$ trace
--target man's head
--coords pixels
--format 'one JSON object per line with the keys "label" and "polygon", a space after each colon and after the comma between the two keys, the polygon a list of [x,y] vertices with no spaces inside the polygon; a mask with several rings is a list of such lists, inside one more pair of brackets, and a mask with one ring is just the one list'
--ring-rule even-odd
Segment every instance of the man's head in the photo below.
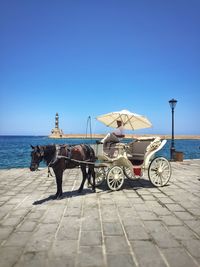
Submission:
{"label": "man's head", "polygon": [[123,126],[122,125],[122,121],[121,120],[117,120],[117,127]]}

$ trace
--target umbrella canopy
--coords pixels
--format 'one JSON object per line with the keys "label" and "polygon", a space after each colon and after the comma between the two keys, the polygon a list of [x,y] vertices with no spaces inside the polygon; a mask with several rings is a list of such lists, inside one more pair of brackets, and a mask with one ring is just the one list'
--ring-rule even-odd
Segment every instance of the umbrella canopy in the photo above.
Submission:
{"label": "umbrella canopy", "polygon": [[145,117],[141,115],[134,113],[131,112],[127,110],[121,110],[123,111],[119,111],[113,112],[98,116],[96,119],[105,124],[106,126],[116,128],[117,126],[117,121],[122,121],[124,129],[129,130],[133,130],[152,127],[152,125],[150,121]]}

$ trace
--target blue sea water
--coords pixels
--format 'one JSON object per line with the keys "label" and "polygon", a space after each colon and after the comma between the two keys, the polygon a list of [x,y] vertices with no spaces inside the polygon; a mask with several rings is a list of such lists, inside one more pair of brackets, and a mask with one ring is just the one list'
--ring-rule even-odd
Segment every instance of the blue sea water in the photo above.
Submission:
{"label": "blue sea water", "polygon": [[[31,149],[30,145],[37,145],[58,144],[79,144],[84,143],[88,144],[95,143],[97,139],[50,139],[45,136],[0,136],[0,169],[18,168],[29,167],[31,158],[30,157]],[[175,146],[176,150],[184,153],[184,159],[200,159],[200,140],[175,140]],[[163,156],[169,159],[170,155],[170,148],[171,142],[169,139],[166,144],[158,154],[159,156]],[[125,138],[124,142],[129,142],[131,141]]]}

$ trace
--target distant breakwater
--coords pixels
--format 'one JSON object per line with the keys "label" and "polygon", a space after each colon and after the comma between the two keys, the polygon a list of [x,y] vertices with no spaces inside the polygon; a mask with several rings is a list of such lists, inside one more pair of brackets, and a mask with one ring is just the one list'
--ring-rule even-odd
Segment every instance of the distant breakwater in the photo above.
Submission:
{"label": "distant breakwater", "polygon": [[[49,135],[48,137],[54,139],[82,139],[91,138],[90,134],[62,134],[62,136],[53,136]],[[127,139],[137,139],[137,138],[142,136],[147,137],[159,136],[161,139],[165,139],[169,140],[171,139],[171,135],[150,134],[140,135],[142,134],[126,134],[125,137]],[[175,138],[177,140],[200,140],[200,135],[175,135],[174,139]],[[95,138],[100,139],[105,137],[105,134],[92,134],[92,138]]]}

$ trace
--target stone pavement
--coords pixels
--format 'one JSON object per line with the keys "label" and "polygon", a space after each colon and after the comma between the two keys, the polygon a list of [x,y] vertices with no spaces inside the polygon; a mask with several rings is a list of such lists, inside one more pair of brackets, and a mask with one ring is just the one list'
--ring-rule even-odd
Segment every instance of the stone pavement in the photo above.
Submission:
{"label": "stone pavement", "polygon": [[91,193],[90,189],[85,189],[83,194],[79,195],[77,191],[81,181],[81,174],[79,169],[65,170],[63,183],[64,197],[60,200],[52,200],[51,195],[56,192],[55,177],[47,177],[47,168],[37,172],[31,172],[27,169],[20,169],[0,170],[0,267],[48,266],[105,267],[157,266],[180,267],[187,267],[200,266],[200,159],[181,162],[172,162],[173,174],[168,186],[161,188],[154,188],[146,177],[136,181],[126,180],[122,190],[115,192],[109,191],[105,183],[96,193]]}

